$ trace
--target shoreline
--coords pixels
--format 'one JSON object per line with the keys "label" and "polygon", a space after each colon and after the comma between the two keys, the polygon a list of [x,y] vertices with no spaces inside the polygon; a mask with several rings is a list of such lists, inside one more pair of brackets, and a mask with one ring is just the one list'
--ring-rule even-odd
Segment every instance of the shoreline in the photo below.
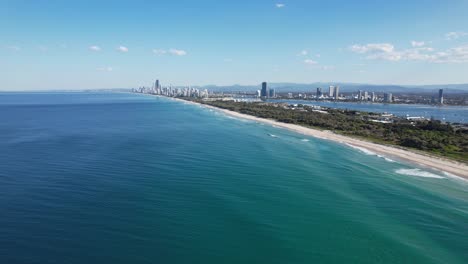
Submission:
{"label": "shoreline", "polygon": [[388,157],[394,157],[401,160],[431,168],[439,171],[448,173],[464,179],[468,181],[468,165],[455,161],[439,157],[431,156],[392,146],[379,144],[350,137],[337,134],[331,131],[324,131],[293,124],[290,124],[240,113],[233,111],[195,102],[177,98],[165,97],[182,102],[196,105],[220,111],[230,116],[258,122],[289,130],[300,134],[317,138],[329,140],[339,143],[348,145],[352,147],[363,148],[381,155],[384,155]]}

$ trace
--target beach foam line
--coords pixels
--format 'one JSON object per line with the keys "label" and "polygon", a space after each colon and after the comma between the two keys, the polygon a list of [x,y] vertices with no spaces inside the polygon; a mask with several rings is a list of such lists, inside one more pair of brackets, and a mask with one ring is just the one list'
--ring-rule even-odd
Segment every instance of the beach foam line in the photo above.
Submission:
{"label": "beach foam line", "polygon": [[445,177],[429,172],[416,168],[412,169],[397,169],[395,172],[398,174],[410,176],[420,177],[429,178],[434,178],[441,179],[445,178]]}
{"label": "beach foam line", "polygon": [[376,153],[369,150],[365,148],[352,145],[353,144],[345,143],[346,145],[350,147],[358,150],[362,152],[367,155],[376,155],[383,158],[383,156],[379,155],[376,154]]}
{"label": "beach foam line", "polygon": [[[374,155],[378,157],[383,159],[388,162],[394,163],[397,162],[383,155],[378,154],[365,148],[352,145],[353,144],[343,143],[350,147],[358,150],[362,152],[367,155]],[[339,142],[342,143],[344,142]]]}
{"label": "beach foam line", "polygon": [[468,179],[463,178],[458,176],[445,171],[442,171],[442,172],[446,177],[451,179],[457,181],[461,182],[465,184],[468,184]]}
{"label": "beach foam line", "polygon": [[301,141],[305,142],[309,142],[311,140],[307,139],[301,139]]}

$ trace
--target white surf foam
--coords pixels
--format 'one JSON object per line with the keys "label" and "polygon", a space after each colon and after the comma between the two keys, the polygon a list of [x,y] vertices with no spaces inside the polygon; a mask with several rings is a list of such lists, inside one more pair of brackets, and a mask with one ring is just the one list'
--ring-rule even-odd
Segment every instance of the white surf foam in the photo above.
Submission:
{"label": "white surf foam", "polygon": [[360,147],[349,144],[345,144],[353,148],[361,151],[362,152],[367,155],[377,155],[377,154],[365,148]]}
{"label": "white surf foam", "polygon": [[397,173],[403,175],[413,176],[417,177],[434,178],[436,178],[441,179],[446,178],[441,176],[430,172],[424,171],[420,169],[414,168],[416,169],[399,169],[395,171]]}
{"label": "white surf foam", "polygon": [[387,157],[376,153],[369,150],[365,148],[356,146],[346,143],[345,144],[347,145],[362,152],[367,155],[374,155],[378,157],[383,159],[388,162],[394,163],[395,161]]}
{"label": "white surf foam", "polygon": [[441,172],[448,178],[450,178],[454,180],[460,181],[464,183],[468,183],[468,179],[463,178],[453,174],[443,171]]}
{"label": "white surf foam", "polygon": [[309,142],[309,139],[301,139],[301,141],[305,142]]}
{"label": "white surf foam", "polygon": [[268,134],[270,137],[276,138],[279,137],[273,134]]}

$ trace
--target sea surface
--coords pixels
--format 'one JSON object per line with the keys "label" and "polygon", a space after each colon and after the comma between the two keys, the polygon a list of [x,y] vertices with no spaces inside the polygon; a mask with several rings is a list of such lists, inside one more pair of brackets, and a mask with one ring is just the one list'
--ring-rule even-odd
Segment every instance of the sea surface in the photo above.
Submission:
{"label": "sea surface", "polygon": [[468,123],[468,106],[448,106],[446,105],[440,106],[417,104],[391,104],[377,103],[359,102],[361,103],[353,102],[343,102],[321,101],[291,100],[283,100],[271,99],[268,101],[277,102],[286,102],[292,104],[301,104],[312,105],[335,108],[381,113],[390,113],[402,117],[410,116],[413,117],[424,117],[428,119],[432,118],[443,121],[455,123]]}
{"label": "sea surface", "polygon": [[468,263],[468,182],[442,172],[422,168],[341,144],[309,137],[252,121],[233,118],[216,111],[166,98],[128,93],[1,93],[0,98],[0,263],[16,264],[21,263],[255,263]]}

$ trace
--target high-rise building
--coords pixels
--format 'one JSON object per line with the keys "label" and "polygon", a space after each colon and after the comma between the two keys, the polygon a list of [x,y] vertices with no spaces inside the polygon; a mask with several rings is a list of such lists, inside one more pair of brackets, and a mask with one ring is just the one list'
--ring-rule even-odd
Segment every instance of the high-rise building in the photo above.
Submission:
{"label": "high-rise building", "polygon": [[338,100],[339,96],[339,86],[335,86],[334,93],[334,99],[337,100]]}
{"label": "high-rise building", "polygon": [[375,96],[375,92],[372,92],[371,95],[371,101],[374,102],[375,102],[376,98]]}
{"label": "high-rise building", "polygon": [[288,98],[291,98],[289,99],[293,98],[293,94],[292,93],[288,93]]}
{"label": "high-rise building", "polygon": [[270,89],[269,90],[269,95],[268,93],[269,97],[270,98],[275,98],[276,96],[275,91],[276,90],[272,88]]}
{"label": "high-rise building", "polygon": [[316,98],[320,98],[322,95],[322,88],[318,87],[317,89],[316,87]]}
{"label": "high-rise building", "polygon": [[443,94],[444,90],[443,89],[439,89],[439,95],[438,100],[439,104],[443,104],[444,103],[444,99]]}
{"label": "high-rise building", "polygon": [[385,102],[389,103],[393,101],[393,97],[392,93],[384,93],[384,102]]}
{"label": "high-rise building", "polygon": [[155,87],[153,88],[158,89],[160,88],[160,84],[158,78],[155,82]]}
{"label": "high-rise building", "polygon": [[268,83],[264,82],[262,83],[261,96],[262,97],[268,97],[267,84]]}
{"label": "high-rise building", "polygon": [[333,97],[334,96],[335,88],[334,86],[329,86],[329,91],[328,95],[329,97]]}
{"label": "high-rise building", "polygon": [[364,91],[360,90],[358,92],[358,100],[363,100],[363,92]]}

